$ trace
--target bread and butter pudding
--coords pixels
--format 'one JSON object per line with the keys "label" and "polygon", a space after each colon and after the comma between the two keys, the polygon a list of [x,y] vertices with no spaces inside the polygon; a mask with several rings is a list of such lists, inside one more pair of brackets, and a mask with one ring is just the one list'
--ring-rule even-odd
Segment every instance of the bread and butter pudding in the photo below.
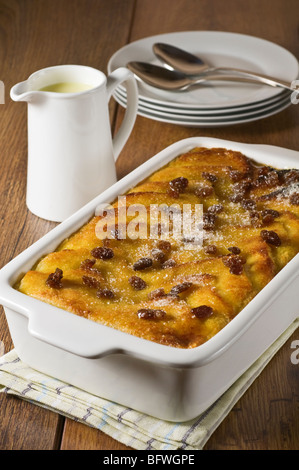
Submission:
{"label": "bread and butter pudding", "polygon": [[[127,192],[123,203],[127,207],[145,207],[147,215],[153,205],[181,208],[185,205],[203,205],[202,243],[193,243],[192,238],[173,236],[175,210],[170,218],[170,229],[167,235],[161,222],[157,224],[156,237],[149,236],[150,217],[139,218],[139,226],[145,228],[146,237],[121,236],[121,228],[127,227],[134,218],[134,211],[123,211],[116,200],[106,212],[95,216],[79,230],[63,242],[56,251],[43,257],[36,266],[22,277],[16,288],[23,293],[91,320],[136,336],[165,345],[180,348],[195,348],[211,338],[235,317],[256,295],[299,251],[299,169],[278,169],[257,163],[239,152],[218,148],[195,148],[178,157]],[[107,233],[102,240],[99,234]]]}

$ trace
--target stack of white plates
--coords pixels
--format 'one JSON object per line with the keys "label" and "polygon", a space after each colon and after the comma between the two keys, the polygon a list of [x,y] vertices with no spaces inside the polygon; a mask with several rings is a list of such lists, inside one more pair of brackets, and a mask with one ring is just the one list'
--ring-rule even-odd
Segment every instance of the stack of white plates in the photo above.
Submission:
{"label": "stack of white plates", "polygon": [[[248,122],[268,117],[281,111],[291,105],[291,92],[281,88],[258,84],[217,81],[198,86],[193,86],[186,91],[167,91],[152,87],[138,80],[139,96],[138,114],[148,118],[164,122],[194,127],[213,127],[230,125]],[[153,44],[157,42],[168,43],[186,50],[198,56],[212,66],[236,67],[282,79],[291,84],[298,76],[299,68],[297,59],[288,51],[280,46],[259,38],[233,33],[206,31],[191,31],[166,34],[149,37],[131,43],[117,51],[111,58],[108,64],[108,74],[119,67],[126,66],[129,61],[142,61],[162,65],[155,56],[152,49]],[[126,90],[121,84],[114,93],[114,97],[119,104],[126,108]]]}

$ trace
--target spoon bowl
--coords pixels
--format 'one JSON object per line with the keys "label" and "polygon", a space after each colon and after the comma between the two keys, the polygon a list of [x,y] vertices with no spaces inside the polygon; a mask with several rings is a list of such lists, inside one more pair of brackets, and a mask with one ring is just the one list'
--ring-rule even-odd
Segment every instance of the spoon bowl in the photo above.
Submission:
{"label": "spoon bowl", "polygon": [[132,71],[135,75],[146,83],[152,86],[163,89],[168,90],[177,90],[184,89],[190,86],[192,81],[190,78],[180,71],[172,70],[149,63],[143,62],[132,61],[127,64],[127,68]]}
{"label": "spoon bowl", "polygon": [[188,75],[193,75],[200,74],[211,67],[207,64],[200,58],[190,53],[170,44],[160,43],[155,43],[153,46],[153,51],[157,57],[163,62],[171,67],[176,70],[184,73]]}

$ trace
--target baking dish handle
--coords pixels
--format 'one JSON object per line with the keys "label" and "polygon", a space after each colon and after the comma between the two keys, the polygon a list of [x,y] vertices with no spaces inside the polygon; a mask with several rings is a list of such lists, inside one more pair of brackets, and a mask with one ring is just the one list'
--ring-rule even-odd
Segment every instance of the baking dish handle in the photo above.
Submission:
{"label": "baking dish handle", "polygon": [[28,315],[28,330],[29,334],[41,341],[68,352],[86,358],[97,358],[109,355],[115,353],[119,353],[123,352],[117,340],[120,332],[113,330],[113,337],[109,328],[103,325],[98,324],[93,321],[80,317],[72,313],[59,309],[56,307],[47,305],[46,310],[42,304],[38,309],[31,309]]}

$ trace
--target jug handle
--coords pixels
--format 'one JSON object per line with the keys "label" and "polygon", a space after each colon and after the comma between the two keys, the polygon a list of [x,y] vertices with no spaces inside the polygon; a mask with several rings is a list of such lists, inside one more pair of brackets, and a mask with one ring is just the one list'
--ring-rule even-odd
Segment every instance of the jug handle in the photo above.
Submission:
{"label": "jug handle", "polygon": [[127,94],[127,105],[125,115],[122,123],[117,133],[112,139],[115,161],[117,159],[121,151],[128,139],[135,123],[138,107],[138,90],[136,80],[134,75],[131,71],[124,67],[120,67],[111,73],[107,78],[107,86],[108,100],[110,99],[113,92],[118,85],[124,82]]}

